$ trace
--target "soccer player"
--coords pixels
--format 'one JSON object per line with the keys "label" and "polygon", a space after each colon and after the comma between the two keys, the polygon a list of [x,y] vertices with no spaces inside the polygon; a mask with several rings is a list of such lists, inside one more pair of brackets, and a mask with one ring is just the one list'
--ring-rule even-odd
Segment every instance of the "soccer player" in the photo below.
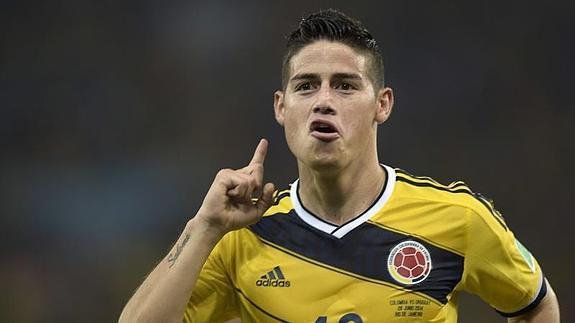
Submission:
{"label": "soccer player", "polygon": [[393,107],[393,91],[384,85],[382,58],[375,40],[359,22],[335,10],[317,12],[303,20],[289,38],[283,65],[283,89],[275,93],[275,118],[284,129],[288,145],[297,160],[299,178],[284,190],[275,190],[273,183],[264,183],[264,162],[269,142],[260,140],[248,165],[239,169],[223,169],[216,176],[197,214],[190,220],[173,248],[149,275],[127,304],[120,318],[124,322],[218,322],[240,317],[243,322],[455,322],[457,318],[456,301],[459,291],[475,294],[513,322],[560,322],[557,300],[537,261],[518,240],[490,201],[472,191],[461,181],[443,185],[428,177],[420,177],[380,163],[376,150],[377,127],[388,119]]}

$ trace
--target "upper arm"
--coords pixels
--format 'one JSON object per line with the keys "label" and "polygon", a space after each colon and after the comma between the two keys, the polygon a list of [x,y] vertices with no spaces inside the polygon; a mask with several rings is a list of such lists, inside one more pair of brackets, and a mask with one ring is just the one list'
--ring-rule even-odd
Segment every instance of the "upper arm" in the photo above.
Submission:
{"label": "upper arm", "polygon": [[553,289],[547,280],[545,280],[545,284],[547,289],[547,293],[539,305],[526,313],[521,315],[509,318],[507,322],[511,323],[533,322],[550,323],[559,323],[560,320],[559,315],[559,303]]}
{"label": "upper arm", "polygon": [[536,307],[524,314],[519,316],[509,318],[508,321],[510,323],[533,322],[550,323],[560,323],[560,318],[559,307],[557,298],[552,288],[546,279],[546,284],[547,292],[545,296],[540,303]]}
{"label": "upper arm", "polygon": [[500,215],[490,208],[482,206],[468,210],[468,219],[464,271],[462,283],[464,290],[477,295],[503,315],[507,317],[517,316],[529,311],[538,305],[545,296],[547,291],[542,271],[536,260],[531,254],[515,237],[512,231],[501,220]]}

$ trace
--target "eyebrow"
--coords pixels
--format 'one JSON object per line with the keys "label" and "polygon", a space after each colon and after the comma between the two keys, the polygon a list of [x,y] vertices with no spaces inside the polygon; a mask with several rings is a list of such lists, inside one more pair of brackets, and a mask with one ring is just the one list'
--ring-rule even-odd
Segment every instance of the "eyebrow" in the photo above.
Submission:
{"label": "eyebrow", "polygon": [[[356,73],[336,73],[332,75],[331,79],[342,80],[340,79],[362,80],[362,76]],[[309,80],[318,79],[320,78],[318,74],[310,73],[304,73],[300,74],[297,74],[290,79],[289,82],[300,80]]]}

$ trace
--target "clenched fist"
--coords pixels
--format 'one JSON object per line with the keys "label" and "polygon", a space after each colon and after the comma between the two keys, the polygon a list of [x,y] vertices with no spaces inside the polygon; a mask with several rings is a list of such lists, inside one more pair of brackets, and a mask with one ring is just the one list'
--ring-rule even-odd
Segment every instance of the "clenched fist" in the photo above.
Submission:
{"label": "clenched fist", "polygon": [[[263,185],[264,161],[267,153],[268,143],[266,139],[262,139],[256,148],[252,159],[246,167],[237,170],[223,169],[218,172],[196,216],[196,220],[201,220],[211,228],[224,234],[230,231],[239,229],[258,221],[266,210],[270,207],[273,201],[274,184],[270,183]],[[261,194],[257,196],[253,195],[261,189]]]}

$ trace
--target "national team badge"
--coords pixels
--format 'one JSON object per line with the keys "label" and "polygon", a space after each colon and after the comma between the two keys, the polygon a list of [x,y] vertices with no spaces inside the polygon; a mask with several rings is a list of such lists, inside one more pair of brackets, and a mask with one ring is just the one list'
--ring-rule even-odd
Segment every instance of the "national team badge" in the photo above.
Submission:
{"label": "national team badge", "polygon": [[402,284],[411,285],[419,283],[426,279],[430,272],[432,267],[432,263],[429,251],[421,244],[415,241],[409,240],[400,243],[392,249],[388,257],[388,270],[393,279]]}

